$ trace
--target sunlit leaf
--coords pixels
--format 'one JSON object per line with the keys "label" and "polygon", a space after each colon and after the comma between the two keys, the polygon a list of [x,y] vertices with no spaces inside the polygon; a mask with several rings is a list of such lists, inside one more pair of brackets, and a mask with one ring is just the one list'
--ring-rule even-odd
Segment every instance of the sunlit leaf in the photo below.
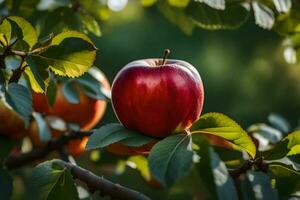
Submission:
{"label": "sunlit leaf", "polygon": [[292,1],[290,0],[273,0],[273,2],[278,12],[283,12],[285,13],[289,11],[292,5]]}
{"label": "sunlit leaf", "polygon": [[270,8],[263,4],[256,1],[253,1],[252,4],[252,6],[254,13],[255,20],[256,24],[265,29],[271,29],[273,26],[275,21],[275,17],[273,12]]}
{"label": "sunlit leaf", "polygon": [[151,6],[157,2],[157,0],[140,0],[140,1],[142,5],[143,6],[147,7]]}
{"label": "sunlit leaf", "polygon": [[[134,168],[139,171],[145,180],[150,180],[151,178],[150,172],[148,164],[148,159],[143,156],[132,156],[128,158],[127,162],[134,163]],[[130,167],[130,164],[129,165]]]}
{"label": "sunlit leaf", "polygon": [[9,20],[14,22],[18,25],[22,32],[22,38],[20,38],[28,44],[30,48],[34,46],[37,42],[38,39],[36,31],[32,25],[27,21],[24,19],[20,17],[15,16],[11,16],[7,18],[9,19]]}
{"label": "sunlit leaf", "polygon": [[84,73],[92,66],[95,59],[96,53],[96,49],[92,41],[85,35],[81,33],[74,31],[66,31],[55,36],[51,41],[50,47],[45,51],[41,54],[34,56],[38,57],[48,64],[52,71],[56,74],[61,76],[76,77],[80,76]]}
{"label": "sunlit leaf", "polygon": [[37,93],[44,93],[48,85],[49,79],[50,73],[49,75],[48,65],[39,58],[38,57],[30,56],[25,59],[28,66],[28,67],[25,68],[25,76],[30,84],[32,90]]}
{"label": "sunlit leaf", "polygon": [[190,1],[191,0],[168,0],[168,3],[172,6],[182,8],[186,7]]}
{"label": "sunlit leaf", "polygon": [[1,25],[0,26],[0,33],[3,35],[1,36],[0,36],[2,44],[3,43],[5,44],[3,45],[8,45],[10,41],[11,37],[11,26],[8,20],[4,19],[6,20],[3,20]]}
{"label": "sunlit leaf", "polygon": [[79,17],[79,18],[81,21],[81,22],[86,30],[85,33],[91,32],[92,33],[96,36],[101,36],[101,31],[100,26],[94,17],[90,15],[87,13],[78,13]]}
{"label": "sunlit leaf", "polygon": [[168,137],[164,139],[159,142],[151,149],[149,157],[149,165],[151,173],[159,182],[166,186],[170,186],[172,185],[181,178],[189,174],[192,168],[193,164],[193,153],[191,149],[191,145],[192,143],[190,135],[177,134],[179,135],[173,135]]}
{"label": "sunlit leaf", "polygon": [[205,134],[217,136],[226,140],[228,147],[237,150],[242,150],[247,152],[250,156],[254,158],[256,154],[256,147],[251,138],[237,123],[225,115],[218,113],[208,113],[201,116],[194,124],[191,128],[191,132],[194,134]]}

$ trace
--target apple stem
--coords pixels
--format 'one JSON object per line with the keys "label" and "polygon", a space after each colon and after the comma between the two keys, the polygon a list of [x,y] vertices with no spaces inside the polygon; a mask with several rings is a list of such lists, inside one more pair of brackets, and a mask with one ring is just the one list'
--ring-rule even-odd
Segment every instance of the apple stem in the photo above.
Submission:
{"label": "apple stem", "polygon": [[164,53],[162,63],[161,65],[165,65],[166,61],[167,58],[170,53],[170,49],[164,49]]}

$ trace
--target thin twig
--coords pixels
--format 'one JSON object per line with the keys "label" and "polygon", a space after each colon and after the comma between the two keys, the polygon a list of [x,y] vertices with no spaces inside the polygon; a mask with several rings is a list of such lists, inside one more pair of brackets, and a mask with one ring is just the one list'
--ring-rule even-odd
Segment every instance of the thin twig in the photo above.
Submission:
{"label": "thin twig", "polygon": [[108,195],[114,199],[131,200],[150,200],[150,198],[141,193],[126,187],[119,185],[121,184],[116,184],[102,177],[100,177],[93,173],[76,165],[71,164],[71,163],[60,160],[53,161],[60,165],[69,169],[73,177],[85,183],[89,189],[96,191],[98,190],[102,193],[100,194]]}
{"label": "thin twig", "polygon": [[75,139],[79,139],[84,137],[89,136],[93,133],[91,132],[73,132],[70,134],[61,136],[59,139],[51,141],[46,145],[43,147],[39,148],[27,153],[22,154],[18,156],[10,156],[6,159],[5,164],[5,166],[9,169],[15,169],[31,163],[35,161],[43,158],[53,151],[59,150],[62,146],[66,144],[70,141]]}

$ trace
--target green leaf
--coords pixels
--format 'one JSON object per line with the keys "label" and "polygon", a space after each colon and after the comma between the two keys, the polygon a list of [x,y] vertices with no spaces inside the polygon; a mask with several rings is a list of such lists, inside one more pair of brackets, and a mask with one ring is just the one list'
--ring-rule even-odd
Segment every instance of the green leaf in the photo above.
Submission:
{"label": "green leaf", "polygon": [[272,178],[276,180],[275,183],[275,187],[277,190],[280,196],[286,196],[290,195],[294,193],[300,189],[300,173],[296,170],[299,170],[299,166],[294,166],[299,164],[294,163],[286,158],[278,161],[278,160],[273,162],[273,161],[269,163],[269,170]]}
{"label": "green leaf", "polygon": [[[139,155],[137,156],[132,156],[128,158],[127,162],[129,162],[134,163],[134,167],[137,171],[138,170],[145,180],[150,180],[151,178],[150,170],[148,164],[148,159],[143,156],[139,156]],[[131,166],[130,164],[129,166]]]}
{"label": "green leaf", "polygon": [[213,8],[221,10],[225,10],[225,0],[196,0],[196,1],[207,4],[209,6]]}
{"label": "green leaf", "polygon": [[1,25],[0,26],[0,33],[2,34],[1,38],[1,42],[5,44],[3,45],[8,45],[11,39],[12,29],[11,31],[11,26],[8,20],[4,19],[6,20],[3,20]]}
{"label": "green leaf", "polygon": [[0,189],[1,199],[11,199],[13,187],[13,180],[11,176],[8,172],[9,171],[3,170],[5,169],[0,169]]}
{"label": "green leaf", "polygon": [[149,158],[148,158],[150,170],[152,175],[161,183],[166,186],[170,186],[174,184],[177,180],[189,174],[192,168],[193,164],[193,153],[191,145],[192,143],[190,135],[179,134],[173,135],[166,138],[160,141],[154,145],[150,152]]}
{"label": "green leaf", "polygon": [[30,91],[25,87],[16,83],[12,83],[8,85],[8,88],[5,94],[5,97],[8,104],[20,115],[24,122],[26,128],[27,127],[28,127],[30,119],[30,117],[33,111],[32,104],[32,97]]}
{"label": "green leaf", "polygon": [[179,27],[185,34],[190,35],[191,35],[193,31],[195,26],[193,20],[192,20],[185,14],[183,9],[181,8],[173,7],[168,4],[167,1],[159,1],[158,3],[158,7],[161,13],[173,24]]}
{"label": "green leaf", "polygon": [[275,17],[273,12],[270,8],[263,4],[255,1],[253,1],[252,4],[252,6],[254,13],[255,20],[256,24],[265,29],[271,29],[273,26],[275,21]]}
{"label": "green leaf", "polygon": [[62,92],[64,96],[67,101],[73,104],[79,104],[80,102],[80,97],[78,92],[72,81],[67,81],[69,82],[64,83],[62,88]]}
{"label": "green leaf", "polygon": [[296,4],[294,4],[290,11],[288,13],[282,14],[277,17],[276,23],[274,27],[274,29],[278,32],[283,35],[287,35],[292,34],[295,32],[299,32],[297,31],[300,30],[300,25],[299,23],[300,19],[300,15],[299,8],[300,10],[300,5]]}
{"label": "green leaf", "polygon": [[127,129],[122,126],[121,124],[116,123],[112,123],[101,127],[98,129],[94,130],[92,135],[89,138],[89,140],[87,144],[86,149],[90,150],[91,149],[102,148],[114,143],[120,142],[129,146],[137,147],[140,146],[147,144],[151,139],[151,138]]}
{"label": "green leaf", "polygon": [[200,162],[196,164],[196,172],[200,179],[202,183],[210,193],[207,195],[212,195],[210,199],[234,200],[235,199],[237,200],[238,198],[234,183],[228,172],[226,167],[224,163],[220,159],[218,155],[204,138],[202,138],[197,140],[197,144],[200,148],[196,151],[200,157]]}
{"label": "green leaf", "polygon": [[44,118],[43,118],[41,114],[35,112],[34,111],[33,116],[37,124],[38,129],[39,137],[41,140],[42,141],[47,142],[45,141],[50,141],[51,139],[51,131],[47,123]]}
{"label": "green leaf", "polygon": [[56,97],[57,92],[56,81],[54,80],[50,80],[47,90],[46,94],[48,101],[49,105],[52,106],[54,105]]}
{"label": "green leaf", "polygon": [[187,8],[186,12],[188,16],[189,16],[193,19],[196,24],[202,28],[211,30],[224,29],[235,29],[241,26],[247,19],[249,14],[249,10],[241,5],[237,3],[226,4],[226,10],[217,10],[203,3],[192,1]]}
{"label": "green leaf", "polygon": [[168,3],[172,6],[182,8],[186,7],[190,1],[191,0],[168,0]]}
{"label": "green leaf", "polygon": [[93,64],[95,59],[96,53],[96,48],[91,40],[85,35],[81,33],[74,31],[66,31],[55,36],[52,40],[49,48],[45,51],[39,55],[34,55],[47,63],[54,73],[61,76],[76,77],[80,76],[86,72]]}
{"label": "green leaf", "polygon": [[287,155],[288,156],[295,155],[300,153],[300,130],[296,131],[295,131],[289,134],[285,139],[287,139],[289,142],[287,146],[287,147],[289,150],[289,151]]}
{"label": "green leaf", "polygon": [[271,125],[283,132],[286,133],[287,133],[291,130],[291,126],[287,120],[280,115],[279,114],[271,113],[268,117],[268,119]]}
{"label": "green leaf", "polygon": [[280,143],[276,144],[276,145],[274,148],[267,152],[265,152],[266,159],[271,160],[275,160],[280,159],[286,156],[300,155],[300,130],[299,130],[291,133],[283,139]]}
{"label": "green leaf", "polygon": [[29,66],[25,68],[25,76],[28,81],[30,84],[32,90],[37,93],[44,93],[48,85],[49,80],[49,76],[50,76],[47,63],[43,62],[40,58],[32,56],[30,56],[25,59],[25,60],[28,65]]}
{"label": "green leaf", "polygon": [[253,124],[255,125],[251,125],[247,130],[253,134],[254,136],[258,134],[261,138],[262,137],[270,142],[270,143],[275,144],[279,142],[283,137],[283,136],[282,132],[272,127],[265,124]]}
{"label": "green leaf", "polygon": [[252,186],[252,189],[256,198],[256,199],[263,200],[270,200],[268,199],[276,200],[278,199],[278,195],[276,191],[272,188],[271,181],[270,177],[269,177],[264,173],[262,172],[250,171],[248,172],[247,173],[247,177],[250,182]]}
{"label": "green leaf", "polygon": [[45,199],[50,200],[65,199],[66,197],[69,199],[75,199],[73,200],[79,199],[77,191],[72,177],[68,169],[60,167],[56,164],[54,160],[52,161],[47,161],[38,165],[38,166],[33,169],[31,180],[32,186],[32,199]]}
{"label": "green leaf", "polygon": [[109,89],[104,88],[104,86],[105,85],[101,84],[105,78],[103,72],[97,68],[95,67],[93,67],[89,69],[87,73],[77,79],[76,80],[83,89],[84,93],[88,96],[95,99],[103,100],[110,99],[111,96],[110,91]]}
{"label": "green leaf", "polygon": [[29,46],[31,48],[36,44],[38,39],[36,31],[30,23],[24,19],[20,17],[15,16],[12,16],[8,17],[9,20],[14,22],[18,25],[22,32],[22,37],[18,39],[21,39],[26,42]]}
{"label": "green leaf", "polygon": [[251,138],[235,121],[224,115],[220,113],[208,113],[201,116],[194,124],[191,128],[191,132],[194,133],[213,135],[220,137],[227,140],[228,147],[236,150],[240,150],[246,151],[253,159],[256,154],[256,147]]}
{"label": "green leaf", "polygon": [[87,13],[85,13],[79,12],[78,14],[79,16],[79,20],[80,18],[81,22],[86,30],[85,33],[91,32],[92,33],[96,36],[101,36],[101,31],[100,27],[98,23],[94,17]]}
{"label": "green leaf", "polygon": [[292,1],[290,0],[273,0],[273,2],[278,12],[280,12],[287,13],[290,9],[292,6]]}

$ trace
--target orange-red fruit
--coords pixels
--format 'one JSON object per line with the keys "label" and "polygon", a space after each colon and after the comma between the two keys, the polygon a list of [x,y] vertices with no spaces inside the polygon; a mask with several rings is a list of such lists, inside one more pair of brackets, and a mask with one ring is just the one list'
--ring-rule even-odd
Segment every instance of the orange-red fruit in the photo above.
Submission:
{"label": "orange-red fruit", "polygon": [[20,116],[13,110],[7,107],[4,102],[0,100],[0,135],[4,135],[14,139],[20,139],[24,137],[25,135],[24,133],[25,127],[24,123]]}
{"label": "orange-red fruit", "polygon": [[[46,114],[47,115],[56,116],[61,118],[68,123],[74,123],[78,124],[83,131],[87,131],[97,125],[105,113],[106,105],[107,104],[105,100],[100,100],[94,99],[88,96],[78,87],[77,88],[80,100],[80,104],[74,104],[67,101],[62,92],[62,85],[59,84],[57,88],[56,100],[53,106],[51,107],[48,102],[47,98],[44,94],[32,93],[33,101],[33,107],[35,111]],[[77,155],[84,152],[85,146],[89,138],[84,138],[69,142],[68,147],[69,152],[73,155]],[[107,79],[101,71],[102,77],[101,84],[106,90],[110,90],[110,85]]]}

